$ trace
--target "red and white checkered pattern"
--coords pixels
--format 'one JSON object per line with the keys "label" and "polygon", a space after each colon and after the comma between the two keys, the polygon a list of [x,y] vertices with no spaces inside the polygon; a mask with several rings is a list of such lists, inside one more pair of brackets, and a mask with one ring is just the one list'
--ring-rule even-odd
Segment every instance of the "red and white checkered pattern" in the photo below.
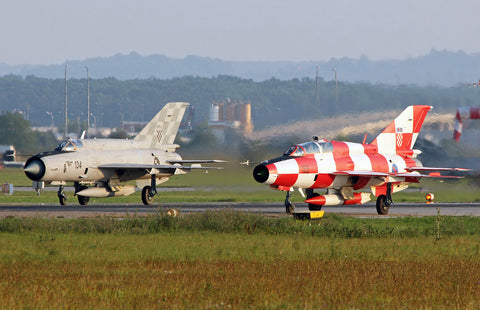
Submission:
{"label": "red and white checkered pattern", "polygon": [[384,154],[395,154],[412,155],[413,153],[412,149],[427,113],[433,108],[430,106],[424,105],[408,106],[383,132],[379,134],[372,144],[378,146],[378,152]]}

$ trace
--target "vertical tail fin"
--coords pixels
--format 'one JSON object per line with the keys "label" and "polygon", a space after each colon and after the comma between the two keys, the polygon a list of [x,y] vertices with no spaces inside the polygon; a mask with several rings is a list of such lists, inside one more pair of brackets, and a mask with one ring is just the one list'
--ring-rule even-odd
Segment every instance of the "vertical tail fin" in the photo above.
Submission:
{"label": "vertical tail fin", "polygon": [[162,145],[169,144],[173,144],[186,108],[190,104],[183,102],[172,102],[166,104],[155,116],[141,131],[134,139],[136,141],[144,141],[149,148],[158,148]]}
{"label": "vertical tail fin", "polygon": [[372,144],[378,146],[378,152],[388,154],[404,154],[410,152],[414,145],[427,113],[433,108],[431,106],[423,105],[416,105],[414,106],[409,106],[383,131],[376,137]]}

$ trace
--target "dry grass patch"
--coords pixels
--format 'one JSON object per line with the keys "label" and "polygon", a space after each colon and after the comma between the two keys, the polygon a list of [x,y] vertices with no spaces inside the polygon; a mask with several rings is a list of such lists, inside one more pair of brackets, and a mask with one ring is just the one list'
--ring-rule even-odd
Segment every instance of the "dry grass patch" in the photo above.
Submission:
{"label": "dry grass patch", "polygon": [[268,235],[264,234],[197,232],[138,234],[93,234],[89,233],[43,234],[27,233],[0,233],[0,308],[192,308],[207,309],[220,308],[315,309],[388,308],[392,309],[445,308],[476,309],[480,307],[480,256],[477,236],[462,236],[437,240],[433,237],[407,238],[360,238],[345,239],[293,234]]}
{"label": "dry grass patch", "polygon": [[402,260],[394,262],[378,261],[360,261],[340,259],[288,261],[279,261],[272,263],[249,261],[228,262],[224,261],[207,262],[201,261],[153,261],[97,264],[67,263],[49,266],[44,264],[19,264],[1,267],[2,285],[0,291],[2,308],[105,308],[215,308],[222,307],[245,308],[305,308],[309,309],[328,308],[450,308],[475,309],[480,307],[479,260],[452,258],[438,258],[419,261]]}

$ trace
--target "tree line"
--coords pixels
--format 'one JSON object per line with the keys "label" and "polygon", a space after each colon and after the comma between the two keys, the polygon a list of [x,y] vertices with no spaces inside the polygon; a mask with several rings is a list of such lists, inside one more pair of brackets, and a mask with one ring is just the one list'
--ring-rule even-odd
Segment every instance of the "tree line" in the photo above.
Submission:
{"label": "tree line", "polygon": [[[139,79],[123,81],[115,78],[93,79],[89,80],[91,124],[108,127],[117,127],[121,121],[149,121],[165,103],[172,101],[189,101],[195,109],[195,122],[201,122],[208,118],[208,109],[212,102],[221,102],[227,99],[249,101],[252,105],[252,116],[256,129],[298,120],[319,119],[337,114],[397,109],[401,111],[406,105],[419,104],[433,105],[437,111],[447,111],[454,112],[458,106],[477,104],[478,98],[477,90],[460,86],[453,87],[402,85],[398,86],[364,83],[352,83],[317,80],[309,78],[286,80],[271,79],[261,82],[223,75],[209,78],[189,76],[170,79]],[[20,111],[33,126],[48,126],[53,121],[55,125],[60,126],[64,123],[65,83],[64,79],[49,79],[32,76],[21,77],[14,75],[0,77],[0,111]],[[83,123],[87,117],[87,79],[69,79],[67,85],[68,118]]]}

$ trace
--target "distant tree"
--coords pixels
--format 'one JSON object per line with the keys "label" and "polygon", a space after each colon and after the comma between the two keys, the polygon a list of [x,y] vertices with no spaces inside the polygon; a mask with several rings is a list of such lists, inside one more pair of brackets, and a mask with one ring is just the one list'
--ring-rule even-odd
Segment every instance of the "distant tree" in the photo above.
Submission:
{"label": "distant tree", "polygon": [[[228,97],[233,100],[250,101],[252,105],[252,117],[256,129],[302,120],[327,118],[334,114],[376,111],[400,110],[411,104],[427,104],[435,106],[435,112],[446,111],[454,112],[458,106],[468,105],[467,101],[478,102],[478,91],[466,90],[465,86],[449,87],[423,87],[412,85],[401,85],[395,86],[362,82],[354,83],[338,81],[338,97],[335,103],[335,82],[319,79],[318,87],[315,79],[308,78],[287,80],[273,78],[260,82],[226,75],[221,75],[210,78],[189,76],[170,79],[138,79],[125,81],[114,78],[90,79],[90,121],[100,127],[117,127],[121,121],[149,121],[165,103],[172,101],[187,101],[195,107],[195,122],[200,122],[208,118],[210,103],[225,101]],[[35,127],[49,125],[53,119],[45,112],[50,112],[56,125],[62,126],[64,119],[64,79],[48,79],[31,76],[24,77],[9,75],[0,78],[0,103],[3,110],[21,110],[27,115]],[[68,79],[68,107],[69,117],[77,120],[76,128],[72,132],[77,132],[79,120],[85,123],[87,110],[86,87],[86,79]],[[318,101],[315,95],[318,89]]]}
{"label": "distant tree", "polygon": [[0,115],[0,144],[14,145],[17,150],[21,152],[26,151],[34,142],[32,133],[29,122],[25,120],[22,114],[17,112],[15,113],[7,112]]}
{"label": "distant tree", "polygon": [[30,153],[52,149],[56,142],[54,135],[50,133],[42,133],[31,130],[30,122],[26,120],[21,113],[4,112],[0,116],[0,144],[13,145],[19,153]]}

